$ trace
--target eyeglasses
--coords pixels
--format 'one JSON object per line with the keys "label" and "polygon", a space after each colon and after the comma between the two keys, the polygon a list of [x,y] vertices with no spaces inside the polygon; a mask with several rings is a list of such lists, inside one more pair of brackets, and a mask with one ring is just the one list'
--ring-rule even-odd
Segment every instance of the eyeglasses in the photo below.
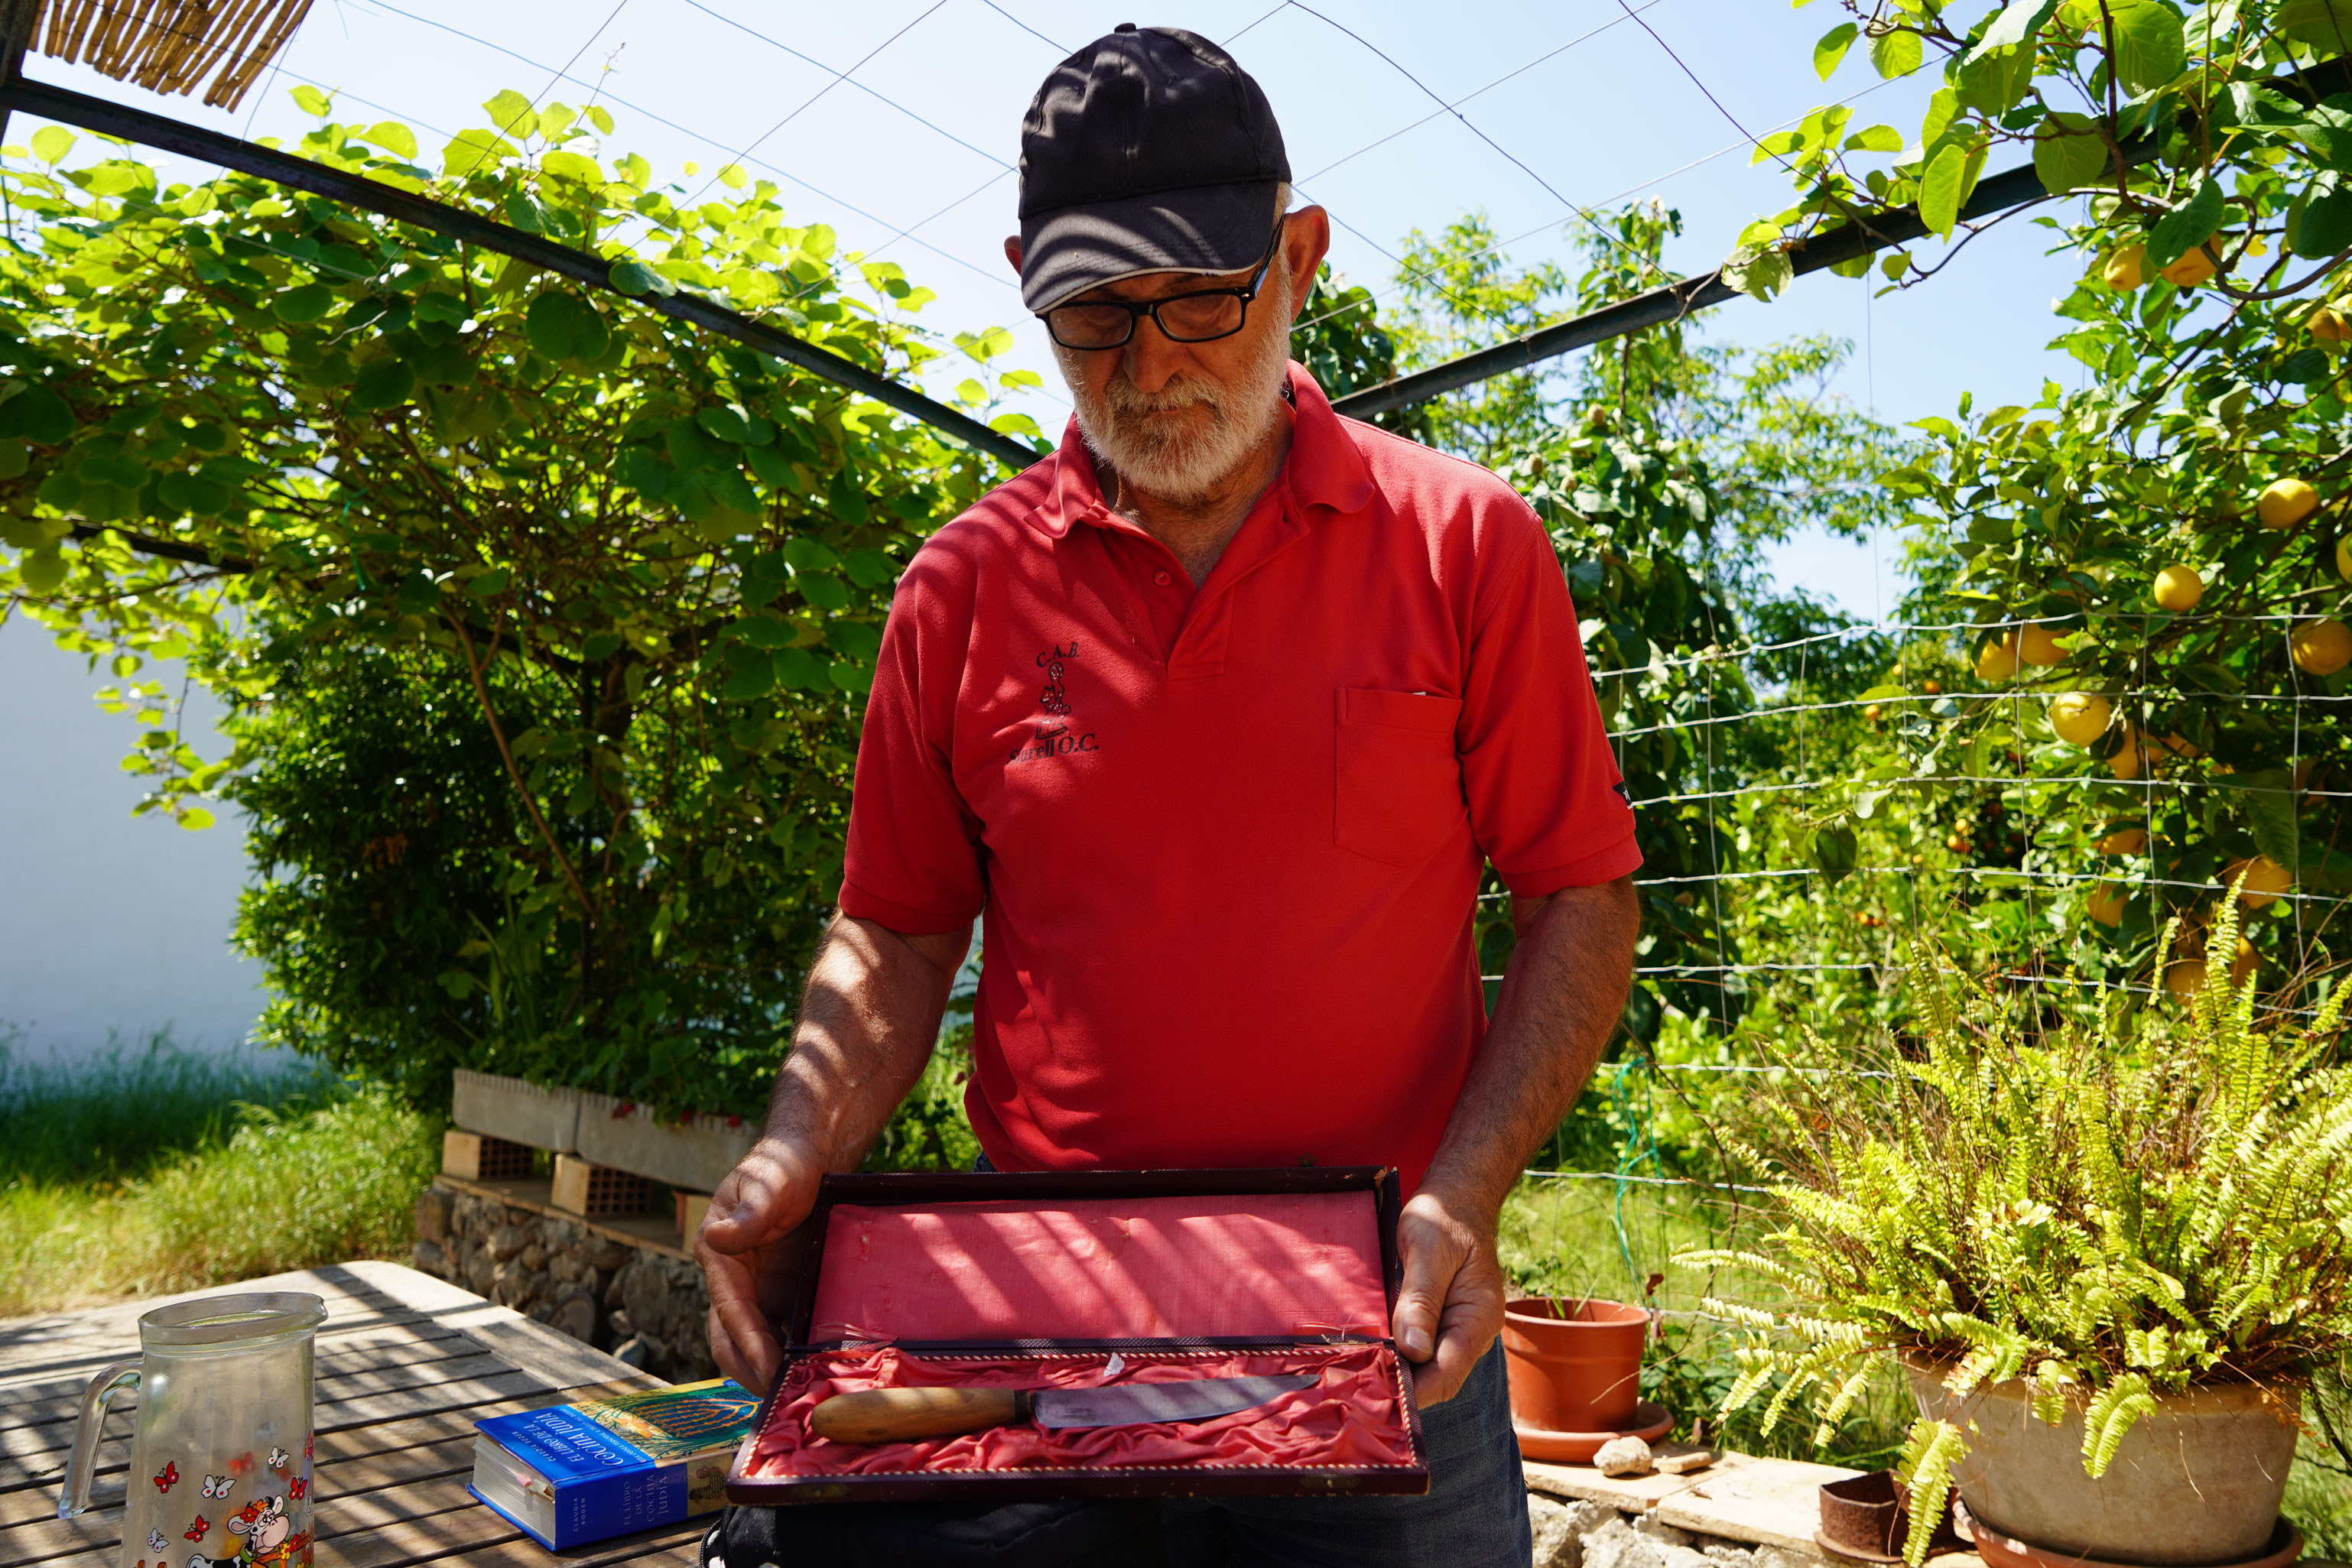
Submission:
{"label": "eyeglasses", "polygon": [[1215,340],[1238,333],[1245,324],[1248,303],[1256,297],[1279,246],[1284,229],[1279,218],[1265,253],[1246,284],[1239,287],[1192,291],[1148,301],[1105,299],[1058,306],[1040,314],[1055,341],[1066,349],[1097,351],[1122,347],[1133,338],[1139,319],[1149,315],[1164,337],[1174,342],[1192,343]]}

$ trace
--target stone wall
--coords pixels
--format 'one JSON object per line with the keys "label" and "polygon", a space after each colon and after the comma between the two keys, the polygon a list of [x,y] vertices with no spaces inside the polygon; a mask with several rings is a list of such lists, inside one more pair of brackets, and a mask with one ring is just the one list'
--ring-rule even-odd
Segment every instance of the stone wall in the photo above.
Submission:
{"label": "stone wall", "polygon": [[464,1189],[445,1179],[429,1187],[417,1202],[415,1267],[474,1291],[673,1383],[719,1376],[706,1341],[709,1298],[700,1272],[689,1260],[556,1213],[509,1204]]}

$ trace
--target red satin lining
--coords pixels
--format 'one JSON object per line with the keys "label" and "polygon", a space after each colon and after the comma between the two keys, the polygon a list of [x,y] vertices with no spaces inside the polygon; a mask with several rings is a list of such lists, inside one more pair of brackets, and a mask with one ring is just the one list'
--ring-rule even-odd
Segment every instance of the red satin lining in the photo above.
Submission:
{"label": "red satin lining", "polygon": [[788,1367],[742,1479],[759,1481],[819,1475],[1191,1466],[1357,1467],[1412,1465],[1397,1358],[1390,1345],[1297,1346],[1275,1351],[1129,1352],[1112,1384],[1318,1372],[1321,1381],[1255,1408],[1202,1422],[1047,1430],[1022,1424],[949,1438],[879,1445],[849,1444],[808,1436],[806,1423],[813,1407],[833,1395],[882,1386],[1092,1387],[1103,1385],[1107,1354],[943,1358],[908,1354],[893,1346],[858,1346],[814,1353]]}
{"label": "red satin lining", "polygon": [[1281,1338],[1340,1332],[1384,1337],[1389,1324],[1373,1194],[1349,1193],[1086,1199],[1045,1207],[1003,1201],[896,1207],[837,1206],[830,1211],[809,1337],[957,1341],[1199,1337]]}

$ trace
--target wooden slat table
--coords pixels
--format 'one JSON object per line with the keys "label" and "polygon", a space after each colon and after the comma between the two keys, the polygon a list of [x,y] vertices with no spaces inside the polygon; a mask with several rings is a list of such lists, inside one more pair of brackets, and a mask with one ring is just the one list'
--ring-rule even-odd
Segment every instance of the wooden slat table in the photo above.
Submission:
{"label": "wooden slat table", "polygon": [[[329,1315],[318,1336],[315,1406],[317,1568],[393,1568],[442,1563],[539,1568],[553,1563],[692,1568],[706,1519],[552,1554],[468,1496],[476,1417],[658,1385],[661,1381],[459,1288],[394,1263],[357,1262],[269,1277],[194,1295],[270,1290],[311,1291],[324,1299]],[[0,1567],[115,1568],[135,1397],[119,1399],[98,1454],[98,1510],[70,1521],[55,1515],[81,1391],[98,1368],[138,1354],[137,1317],[174,1296],[0,1322]]]}

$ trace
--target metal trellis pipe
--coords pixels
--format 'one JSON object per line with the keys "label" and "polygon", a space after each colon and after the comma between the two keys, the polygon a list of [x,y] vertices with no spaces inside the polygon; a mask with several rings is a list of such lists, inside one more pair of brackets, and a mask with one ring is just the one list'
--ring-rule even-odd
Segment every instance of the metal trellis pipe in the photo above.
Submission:
{"label": "metal trellis pipe", "polygon": [[612,261],[442,202],[187,122],[13,74],[0,84],[0,110],[31,114],[245,172],[505,255],[720,335],[892,408],[1019,470],[1038,461],[1042,454],[1018,440],[834,352],[692,293],[630,295],[611,282]]}

